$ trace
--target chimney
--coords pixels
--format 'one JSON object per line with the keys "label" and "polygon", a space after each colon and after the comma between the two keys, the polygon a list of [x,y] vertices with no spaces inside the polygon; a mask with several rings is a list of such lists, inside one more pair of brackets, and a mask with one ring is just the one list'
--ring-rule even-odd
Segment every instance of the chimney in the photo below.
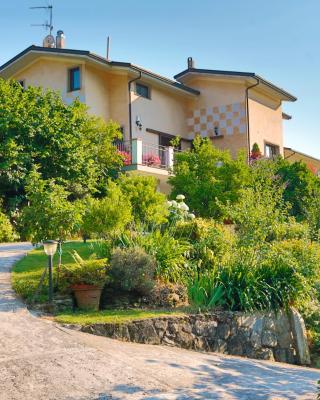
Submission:
{"label": "chimney", "polygon": [[192,57],[188,57],[187,61],[188,69],[191,70],[189,69],[193,69],[195,68],[195,64],[193,59]]}
{"label": "chimney", "polygon": [[64,33],[62,30],[58,30],[60,31],[57,31],[56,42],[56,48],[60,48],[61,49],[65,48],[66,40]]}

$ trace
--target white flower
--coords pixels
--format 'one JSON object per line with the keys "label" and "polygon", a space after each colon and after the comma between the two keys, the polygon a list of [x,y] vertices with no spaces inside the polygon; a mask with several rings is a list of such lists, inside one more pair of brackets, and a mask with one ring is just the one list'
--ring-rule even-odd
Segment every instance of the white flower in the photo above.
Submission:
{"label": "white flower", "polygon": [[185,198],[185,196],[181,194],[180,194],[176,196],[176,200],[184,200]]}
{"label": "white flower", "polygon": [[188,211],[189,209],[189,207],[183,202],[181,203],[180,204],[180,209],[184,211]]}
{"label": "white flower", "polygon": [[191,214],[188,214],[188,217],[191,219],[195,219],[195,215],[193,213],[189,213]]}
{"label": "white flower", "polygon": [[178,203],[174,200],[171,201],[171,206],[173,207],[177,207]]}
{"label": "white flower", "polygon": [[172,201],[167,201],[167,206],[170,207],[172,206]]}

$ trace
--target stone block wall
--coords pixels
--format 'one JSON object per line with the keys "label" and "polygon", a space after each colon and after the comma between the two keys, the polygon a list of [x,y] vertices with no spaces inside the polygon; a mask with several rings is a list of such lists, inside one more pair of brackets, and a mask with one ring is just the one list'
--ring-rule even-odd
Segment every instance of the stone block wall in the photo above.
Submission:
{"label": "stone block wall", "polygon": [[[302,359],[299,351],[300,345],[296,343],[296,332],[292,331],[296,328],[297,321],[292,319],[292,311],[288,313],[282,311],[277,314],[271,313],[262,313],[246,314],[235,312],[221,312],[180,316],[172,316],[133,321],[129,323],[119,324],[97,324],[85,326],[80,329],[85,332],[131,342],[173,346],[200,351],[209,351],[258,359],[271,360],[290,363],[309,364],[308,355]],[[303,331],[304,326],[298,328]],[[302,340],[307,340],[302,336]],[[303,324],[303,320],[299,321]]]}

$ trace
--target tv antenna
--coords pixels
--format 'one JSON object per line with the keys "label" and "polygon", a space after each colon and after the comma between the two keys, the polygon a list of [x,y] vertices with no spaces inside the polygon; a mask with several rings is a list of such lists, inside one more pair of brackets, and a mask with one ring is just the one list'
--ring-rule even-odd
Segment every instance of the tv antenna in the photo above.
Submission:
{"label": "tv antenna", "polygon": [[52,35],[53,27],[53,8],[52,4],[47,5],[49,6],[37,6],[31,7],[29,8],[34,10],[37,9],[43,9],[49,11],[49,20],[45,21],[45,23],[41,24],[31,24],[31,26],[41,26],[45,28],[47,30],[49,30],[50,37]]}

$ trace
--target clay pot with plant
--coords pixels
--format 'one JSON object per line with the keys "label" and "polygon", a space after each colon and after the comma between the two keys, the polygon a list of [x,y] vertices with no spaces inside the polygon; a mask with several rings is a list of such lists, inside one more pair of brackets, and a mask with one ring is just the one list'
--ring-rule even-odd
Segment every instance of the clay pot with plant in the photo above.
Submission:
{"label": "clay pot with plant", "polygon": [[74,294],[78,308],[85,310],[99,310],[100,299],[103,287],[108,280],[107,271],[107,259],[93,259],[83,260],[79,254],[74,250],[73,256],[75,264],[63,266],[63,277],[68,286],[70,287]]}
{"label": "clay pot with plant", "polygon": [[254,143],[252,147],[251,154],[251,158],[252,160],[256,160],[262,157],[262,153],[261,152],[258,144],[256,143]]}

